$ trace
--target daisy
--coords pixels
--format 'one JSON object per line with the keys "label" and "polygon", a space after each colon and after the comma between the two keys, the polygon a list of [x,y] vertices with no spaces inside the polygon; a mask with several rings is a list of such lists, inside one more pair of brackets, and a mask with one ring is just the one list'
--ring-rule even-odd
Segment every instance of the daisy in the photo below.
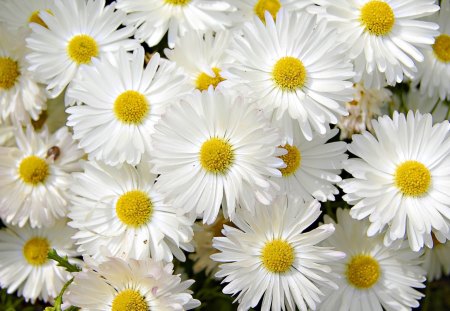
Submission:
{"label": "daisy", "polygon": [[371,223],[366,234],[370,236],[383,232],[385,245],[389,245],[395,240],[407,237],[411,248],[416,252],[425,245],[432,247],[431,231],[437,232],[444,238],[450,239],[450,213],[450,170],[450,138],[448,121],[433,125],[431,115],[410,112],[406,115],[395,112],[392,119],[385,116],[373,121],[374,135],[364,131],[362,135],[353,135],[353,141],[347,149],[357,157],[344,162],[344,168],[353,175],[353,178],[346,179],[340,185],[346,194],[342,198],[353,206],[350,214],[353,218],[361,220],[368,217]]}
{"label": "daisy", "polygon": [[315,310],[323,295],[317,286],[329,286],[337,288],[335,284],[329,278],[331,270],[328,264],[343,257],[343,253],[334,251],[327,247],[322,247],[315,245],[333,234],[334,226],[329,224],[320,226],[308,232],[303,233],[320,215],[320,204],[316,201],[306,204],[295,201],[288,204],[286,199],[281,196],[270,206],[258,205],[254,214],[241,210],[235,220],[236,228],[225,226],[222,232],[224,237],[214,238],[213,245],[220,253],[212,255],[212,259],[221,263],[216,277],[225,278],[222,282],[230,283],[223,288],[224,294],[237,295],[236,299],[239,303],[238,311],[246,310],[257,305],[262,298],[261,311],[293,310],[297,308],[302,311],[309,309]]}
{"label": "daisy", "polygon": [[352,65],[343,53],[345,51],[343,45],[336,42],[337,37],[333,29],[328,28],[324,20],[318,22],[314,16],[306,13],[290,14],[286,11],[280,10],[277,16],[276,23],[270,14],[266,11],[266,25],[258,17],[251,23],[245,24],[243,28],[243,36],[236,36],[229,54],[236,60],[228,66],[228,70],[223,75],[236,88],[242,88],[247,95],[257,102],[259,108],[264,110],[266,114],[274,112],[277,119],[281,119],[283,115],[289,113],[290,117],[298,121],[302,131],[307,139],[311,141],[313,129],[321,134],[325,134],[328,124],[338,122],[338,116],[347,114],[344,103],[351,100],[352,90],[352,83],[346,80],[353,76]]}
{"label": "daisy", "polygon": [[55,249],[60,256],[68,256],[70,261],[78,255],[70,238],[73,233],[73,229],[67,227],[65,220],[57,221],[54,226],[48,228],[32,229],[28,225],[21,228],[7,225],[6,228],[0,229],[0,256],[2,259],[0,262],[0,286],[7,289],[7,293],[11,294],[18,290],[18,295],[24,297],[26,301],[30,300],[33,304],[37,298],[46,302],[58,295],[63,286],[71,277],[70,273],[66,272],[64,268],[57,266],[57,262],[47,259],[48,250]]}
{"label": "daisy", "polygon": [[80,66],[84,64],[90,64],[94,58],[102,58],[106,52],[118,51],[120,47],[130,51],[138,46],[138,42],[127,38],[133,35],[134,27],[125,27],[118,29],[125,17],[125,13],[115,10],[114,3],[105,7],[105,0],[68,1],[60,0],[54,0],[55,4],[50,12],[42,11],[38,14],[47,27],[34,23],[30,24],[33,33],[26,39],[30,52],[26,57],[30,64],[29,70],[35,73],[38,80],[47,85],[47,90],[52,98],[58,96],[76,75]]}
{"label": "daisy", "polygon": [[423,258],[423,262],[422,267],[426,270],[427,274],[427,280],[430,282],[435,280],[439,280],[443,275],[446,276],[450,275],[450,242],[445,241],[445,238],[442,243],[432,234],[433,242],[433,248],[425,248]]}
{"label": "daisy", "polygon": [[28,222],[34,227],[52,226],[55,220],[66,216],[67,208],[67,191],[71,184],[70,173],[81,170],[80,163],[83,152],[77,148],[66,126],[61,128],[53,134],[49,134],[45,126],[41,132],[35,132],[29,125],[25,131],[20,127],[15,130],[16,147],[0,147],[0,215],[3,221],[22,227]]}
{"label": "daisy", "polygon": [[28,27],[30,23],[36,23],[41,25],[46,28],[47,26],[42,19],[41,19],[39,15],[41,11],[46,11],[50,13],[54,11],[55,4],[55,0],[35,0],[31,1],[27,0],[3,0],[2,6],[2,10],[0,12],[0,22],[4,22],[8,28],[13,31],[17,31],[20,29],[27,29],[32,30]]}
{"label": "daisy", "polygon": [[434,23],[418,20],[418,18],[432,14],[439,10],[439,6],[435,5],[435,0],[340,0],[314,0],[326,9],[326,18],[330,21],[330,25],[336,28],[341,42],[346,42],[349,47],[349,57],[354,61],[356,74],[355,81],[363,83],[366,88],[380,88],[387,84],[394,85],[403,81],[405,75],[411,79],[417,71],[416,63],[424,61],[424,55],[417,49],[429,46],[434,43],[434,38],[437,34],[438,25]]}
{"label": "daisy", "polygon": [[140,47],[132,55],[121,50],[117,56],[113,55],[100,61],[94,60],[92,66],[84,67],[80,72],[79,78],[75,79],[68,91],[68,97],[73,98],[85,104],[67,108],[68,116],[67,126],[73,126],[74,138],[79,140],[79,147],[84,149],[91,158],[103,161],[111,165],[116,165],[125,162],[135,165],[139,163],[144,152],[150,149],[150,136],[153,131],[153,127],[164,111],[168,102],[188,92],[192,89],[185,81],[183,76],[176,71],[176,65],[160,58],[158,53],[153,56],[148,64],[144,69],[144,49]]}
{"label": "daisy", "polygon": [[71,188],[73,195],[69,215],[72,220],[69,225],[80,230],[73,237],[79,246],[78,251],[84,254],[92,255],[96,260],[100,257],[99,249],[106,248],[112,256],[120,256],[141,259],[151,257],[156,260],[173,261],[173,255],[184,262],[185,257],[181,249],[193,251],[193,247],[189,243],[192,239],[192,221],[176,210],[164,196],[154,189],[155,175],[149,173],[149,169],[140,166],[136,168],[126,164],[118,168],[95,162],[87,162],[84,166],[84,173],[73,173],[74,183]]}
{"label": "daisy", "polygon": [[232,8],[227,2],[223,1],[181,0],[119,0],[116,7],[120,10],[128,13],[125,22],[128,25],[132,25],[137,28],[135,36],[139,41],[144,41],[151,47],[157,45],[168,30],[168,46],[173,49],[177,37],[185,35],[190,30],[198,30],[202,31],[213,30],[222,30],[231,25],[230,18],[225,12],[229,12]]}
{"label": "daisy", "polygon": [[192,297],[191,292],[187,289],[195,282],[191,280],[181,281],[180,275],[173,275],[173,263],[164,264],[149,258],[142,260],[136,260],[130,259],[126,261],[122,259],[112,257],[97,266],[92,266],[81,272],[75,273],[75,279],[64,295],[64,302],[79,307],[83,310],[109,311],[148,310],[157,311],[174,310],[190,310],[199,306],[200,302]]}
{"label": "daisy", "polygon": [[237,204],[249,209],[254,209],[255,199],[265,204],[271,203],[274,184],[269,179],[270,175],[281,177],[281,172],[277,169],[283,166],[282,160],[276,157],[279,153],[276,147],[279,137],[278,133],[263,116],[261,112],[250,105],[241,97],[227,96],[211,88],[205,93],[196,92],[181,102],[170,106],[166,113],[155,127],[153,139],[152,161],[155,172],[159,174],[157,186],[161,191],[174,200],[174,205],[188,212],[194,211],[207,224],[215,222],[222,202],[225,218],[233,218]]}
{"label": "daisy", "polygon": [[420,266],[419,257],[421,253],[416,253],[410,250],[406,242],[402,242],[395,246],[387,247],[383,245],[383,239],[380,235],[369,238],[365,233],[369,226],[369,221],[355,221],[350,216],[348,210],[337,209],[337,223],[325,214],[325,223],[335,225],[336,233],[322,244],[333,247],[346,254],[346,258],[337,260],[331,263],[332,270],[341,277],[337,280],[339,289],[327,292],[326,298],[319,308],[320,311],[336,310],[338,305],[340,311],[377,311],[381,310],[392,311],[406,311],[419,306],[418,300],[425,295],[413,288],[424,288],[425,272]]}

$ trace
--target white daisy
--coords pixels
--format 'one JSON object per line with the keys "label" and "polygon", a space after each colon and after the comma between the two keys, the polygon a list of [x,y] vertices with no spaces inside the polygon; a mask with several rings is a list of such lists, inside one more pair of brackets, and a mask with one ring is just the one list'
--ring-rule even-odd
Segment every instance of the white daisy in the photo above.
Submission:
{"label": "white daisy", "polygon": [[15,130],[16,147],[0,147],[0,216],[5,222],[22,227],[27,221],[34,227],[51,226],[55,219],[66,217],[67,207],[67,191],[71,184],[70,173],[81,169],[80,162],[83,152],[77,148],[68,129],[64,127],[50,135],[45,127],[41,132],[35,132],[30,125],[25,132],[20,128]]}
{"label": "white daisy", "polygon": [[110,311],[128,311],[132,310],[141,311],[162,311],[189,310],[199,306],[200,302],[192,297],[191,293],[188,289],[194,282],[194,280],[181,281],[180,275],[173,275],[173,263],[164,264],[149,258],[142,260],[136,260],[130,259],[126,261],[112,257],[105,262],[81,272],[75,273],[75,279],[64,295],[64,303],[79,307],[83,310]]}
{"label": "white daisy", "polygon": [[347,114],[344,103],[351,100],[352,90],[352,83],[346,80],[353,76],[352,66],[343,53],[345,51],[343,45],[336,42],[337,38],[335,31],[327,26],[324,20],[318,22],[314,16],[306,13],[295,14],[280,10],[275,23],[271,15],[266,11],[266,25],[259,18],[255,18],[253,22],[245,24],[243,28],[243,36],[236,36],[230,54],[236,61],[230,64],[227,71],[223,75],[235,87],[245,87],[244,92],[256,101],[260,108],[264,110],[266,114],[274,112],[277,119],[281,119],[284,114],[289,113],[290,117],[297,120],[306,138],[311,140],[313,129],[324,135],[329,123],[337,124],[338,116]]}
{"label": "white daisy", "polygon": [[21,29],[29,29],[29,23],[36,23],[46,27],[46,25],[40,17],[39,15],[41,11],[46,11],[52,14],[55,4],[55,0],[35,0],[31,1],[27,0],[3,0],[2,6],[2,10],[0,10],[0,22],[4,22],[8,28],[14,31]]}
{"label": "white daisy", "polygon": [[41,299],[46,302],[58,295],[62,287],[71,277],[70,273],[66,272],[63,267],[58,267],[55,261],[47,259],[47,254],[49,250],[54,249],[62,256],[68,256],[70,260],[78,255],[70,238],[74,232],[73,229],[67,227],[65,220],[57,221],[54,226],[48,228],[32,229],[28,225],[20,228],[7,225],[7,227],[0,230],[0,256],[2,259],[0,262],[0,286],[7,289],[8,294],[14,293],[18,289],[18,295],[24,297],[26,301],[31,300],[32,304],[37,299]]}
{"label": "white daisy", "polygon": [[80,245],[78,249],[80,253],[91,255],[95,258],[100,258],[99,248],[105,247],[112,256],[130,257],[137,259],[143,259],[149,256],[156,260],[172,261],[173,255],[184,262],[185,257],[181,249],[193,251],[193,247],[189,243],[192,239],[192,221],[175,209],[166,198],[154,189],[155,175],[149,173],[149,169],[145,167],[135,167],[125,164],[119,168],[111,167],[97,162],[87,162],[84,166],[84,173],[73,173],[74,183],[71,188],[74,195],[71,199],[72,203],[68,217],[73,220],[68,224],[80,231],[72,237],[77,240],[76,244]]}
{"label": "white daisy", "polygon": [[238,311],[246,310],[257,305],[262,298],[261,310],[293,310],[297,308],[303,311],[308,309],[315,310],[323,295],[318,286],[338,287],[329,279],[331,270],[327,264],[343,257],[343,253],[334,251],[327,247],[320,247],[316,245],[334,233],[334,226],[329,224],[320,226],[308,232],[303,233],[320,215],[320,204],[316,201],[306,204],[295,201],[287,203],[286,198],[281,196],[270,206],[258,205],[253,214],[241,209],[235,220],[236,228],[225,226],[223,230],[224,237],[214,238],[213,245],[220,253],[212,255],[212,259],[221,263],[217,277],[225,278],[222,282],[230,283],[223,288],[224,293],[237,296],[235,301],[239,302]]}
{"label": "white daisy", "polygon": [[438,25],[434,23],[418,20],[418,18],[429,15],[439,10],[439,6],[435,5],[435,0],[315,0],[316,3],[326,8],[326,18],[330,20],[330,25],[338,30],[337,35],[342,42],[346,42],[349,47],[349,57],[354,60],[356,74],[355,78],[356,82],[362,81],[366,88],[380,88],[387,84],[394,85],[403,81],[404,74],[411,78],[417,70],[416,64],[423,61],[424,57],[418,48],[428,47],[434,42],[434,38],[437,34]]}
{"label": "white daisy", "polygon": [[423,267],[427,273],[427,280],[430,282],[435,280],[439,280],[443,275],[446,276],[450,275],[450,242],[443,240],[442,243],[433,235],[433,248],[425,248],[423,256]]}
{"label": "white daisy", "polygon": [[346,258],[337,260],[331,263],[332,270],[341,277],[337,280],[339,289],[327,292],[326,298],[318,309],[322,311],[334,311],[339,307],[339,311],[378,311],[382,310],[391,311],[406,311],[419,306],[418,300],[425,295],[413,288],[424,288],[425,272],[420,265],[420,252],[416,253],[410,250],[406,242],[402,242],[395,246],[387,247],[383,245],[383,237],[379,235],[371,238],[367,237],[365,233],[369,225],[369,221],[355,221],[350,216],[348,210],[337,209],[337,225],[327,214],[324,219],[326,223],[335,225],[336,233],[322,244],[333,247],[346,254]]}
{"label": "white daisy", "polygon": [[125,13],[115,10],[114,3],[105,7],[105,0],[68,1],[60,0],[54,0],[55,5],[51,12],[41,11],[39,16],[47,27],[34,23],[30,24],[33,33],[26,39],[30,52],[26,57],[30,64],[29,70],[35,73],[39,80],[47,85],[47,90],[52,97],[58,96],[76,75],[80,66],[84,64],[90,64],[93,58],[101,58],[107,52],[117,51],[121,48],[131,50],[138,46],[137,40],[127,39],[134,34],[134,27],[125,27],[118,29],[125,18]]}
{"label": "white daisy", "polygon": [[116,7],[124,12],[128,13],[125,23],[133,26],[137,28],[135,36],[139,41],[144,41],[151,47],[157,45],[168,30],[168,46],[173,49],[177,37],[185,35],[190,30],[198,30],[202,31],[213,30],[222,30],[231,25],[230,17],[224,13],[230,11],[231,7],[226,1],[180,0],[119,0]]}
{"label": "white daisy", "polygon": [[206,92],[196,92],[184,101],[170,106],[166,113],[155,127],[155,132],[152,138],[154,150],[152,151],[154,171],[159,174],[157,185],[161,191],[174,199],[174,205],[189,212],[193,211],[199,216],[203,217],[204,222],[210,224],[214,222],[223,203],[223,211],[226,218],[233,218],[237,204],[241,204],[248,209],[254,209],[255,199],[267,205],[272,201],[273,182],[269,180],[270,176],[281,177],[281,173],[277,168],[284,166],[282,160],[276,157],[279,153],[276,147],[279,137],[278,133],[263,116],[261,112],[250,105],[241,97],[226,96],[211,88]]}
{"label": "white daisy", "polygon": [[415,115],[410,111],[407,116],[395,112],[392,120],[387,115],[372,122],[375,136],[366,131],[361,135],[353,135],[353,142],[348,146],[348,150],[359,158],[350,159],[344,163],[344,168],[355,177],[344,180],[340,185],[347,194],[342,197],[353,206],[350,215],[356,219],[369,218],[371,224],[367,233],[369,237],[385,231],[385,245],[390,245],[393,241],[407,236],[412,249],[417,252],[423,245],[432,246],[431,231],[437,232],[446,238],[450,239],[450,169],[450,126],[448,121],[433,125],[431,114],[421,115],[418,111]]}
{"label": "white daisy", "polygon": [[156,53],[144,69],[144,48],[139,48],[131,55],[121,50],[116,57],[111,54],[112,60],[105,58],[101,61],[94,60],[93,65],[82,69],[79,78],[74,80],[73,84],[68,91],[68,96],[85,104],[68,108],[69,115],[67,125],[73,127],[74,133],[74,139],[79,139],[79,146],[85,150],[91,158],[103,161],[111,165],[115,165],[125,162],[135,165],[139,163],[144,152],[150,149],[150,138],[154,125],[164,111],[169,101],[187,93],[193,89],[187,83],[184,76],[177,72],[175,64],[162,59]]}

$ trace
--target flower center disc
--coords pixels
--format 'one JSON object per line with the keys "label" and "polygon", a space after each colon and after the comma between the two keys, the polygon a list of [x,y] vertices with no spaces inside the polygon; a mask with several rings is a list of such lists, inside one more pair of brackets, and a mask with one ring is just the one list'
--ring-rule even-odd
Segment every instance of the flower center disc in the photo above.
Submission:
{"label": "flower center disc", "polygon": [[442,62],[446,63],[450,62],[450,36],[445,34],[442,34],[437,37],[436,36],[435,42],[433,45],[433,50],[437,58]]}
{"label": "flower center disc", "polygon": [[80,65],[83,64],[87,64],[91,63],[92,57],[98,56],[98,47],[97,43],[90,35],[81,34],[73,37],[69,42],[67,48],[67,52],[69,57],[76,63]]}
{"label": "flower center disc", "polygon": [[142,94],[138,92],[132,90],[128,90],[119,95],[115,100],[113,109],[117,119],[124,123],[129,124],[134,124],[136,125],[141,124],[149,112],[150,106],[148,102],[146,97]]}
{"label": "flower center disc", "polygon": [[301,154],[297,147],[287,144],[284,146],[280,146],[280,147],[285,149],[289,152],[287,154],[280,156],[279,156],[287,166],[288,167],[284,168],[279,169],[281,172],[283,177],[285,177],[295,173],[300,166],[301,160]]}
{"label": "flower center disc", "polygon": [[20,75],[19,67],[17,62],[8,57],[0,57],[0,89],[4,89],[7,90],[13,87],[16,83],[17,79]]}
{"label": "flower center disc", "polygon": [[304,86],[306,79],[306,70],[302,62],[298,59],[294,57],[287,56],[282,58],[278,60],[273,69],[272,73],[273,79],[278,87],[286,91],[294,91]]}
{"label": "flower center disc", "polygon": [[190,0],[165,0],[163,1],[167,4],[170,4],[176,6],[184,6],[190,3],[192,1]]}
{"label": "flower center disc", "polygon": [[213,173],[218,173],[223,174],[227,172],[229,168],[232,164],[234,159],[234,153],[231,145],[226,141],[222,139],[218,138],[212,138],[204,142],[200,150],[200,162],[203,168],[207,171]]}
{"label": "flower center disc", "polygon": [[394,25],[395,21],[395,16],[393,11],[391,7],[386,2],[377,0],[367,2],[361,9],[361,13],[360,18],[361,23],[369,33],[373,35],[380,36],[387,35],[392,29]]}
{"label": "flower center disc", "polygon": [[148,311],[148,306],[144,298],[138,291],[130,289],[126,289],[118,293],[112,302],[112,306],[111,311]]}
{"label": "flower center disc", "polygon": [[281,240],[274,240],[266,243],[262,251],[261,259],[264,266],[268,271],[275,273],[283,273],[289,270],[292,265],[294,261],[294,250],[292,246],[288,242]]}
{"label": "flower center disc", "polygon": [[371,287],[377,282],[379,278],[381,273],[380,268],[378,263],[375,259],[370,256],[366,255],[355,255],[350,261],[347,265],[347,269],[346,273],[347,279],[354,287],[361,289],[366,289]]}
{"label": "flower center disc", "polygon": [[257,16],[265,23],[265,11],[268,11],[275,21],[276,17],[276,16],[281,7],[281,4],[279,0],[258,0],[254,7],[254,11]]}
{"label": "flower center disc", "polygon": [[47,239],[38,237],[36,237],[31,239],[26,242],[23,248],[23,254],[26,260],[30,265],[37,266],[42,265],[47,262],[47,256],[50,246]]}
{"label": "flower center disc", "polygon": [[142,191],[138,190],[133,190],[126,193],[120,196],[116,204],[116,212],[117,216],[121,222],[128,226],[134,227],[138,227],[148,222],[150,218],[153,211],[153,206],[151,201],[148,195]]}
{"label": "flower center disc", "polygon": [[212,69],[215,75],[216,76],[212,77],[203,72],[197,77],[196,82],[196,88],[201,91],[204,91],[208,89],[211,84],[215,89],[219,83],[225,80],[220,74],[220,69],[215,67]]}
{"label": "flower center disc", "polygon": [[22,160],[19,166],[19,176],[24,182],[32,185],[36,185],[40,183],[43,183],[49,174],[49,169],[48,165],[45,160],[33,155],[28,157],[27,157]]}
{"label": "flower center disc", "polygon": [[407,196],[421,196],[427,192],[431,183],[431,174],[429,170],[421,163],[417,161],[412,160],[408,160],[399,165],[396,170],[394,176],[395,185],[399,188],[402,193]]}

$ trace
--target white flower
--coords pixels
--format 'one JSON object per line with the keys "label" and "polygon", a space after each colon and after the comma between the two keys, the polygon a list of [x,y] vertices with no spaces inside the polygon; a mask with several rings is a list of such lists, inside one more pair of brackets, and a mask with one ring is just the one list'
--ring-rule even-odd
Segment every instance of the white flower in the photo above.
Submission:
{"label": "white flower", "polygon": [[188,310],[198,307],[201,303],[192,297],[191,292],[187,289],[195,282],[191,280],[182,281],[178,275],[173,275],[173,263],[164,264],[149,258],[142,260],[136,260],[130,259],[126,261],[118,258],[111,257],[107,261],[75,274],[75,279],[64,295],[64,302],[79,307],[83,310],[110,311],[129,311],[131,305],[134,310],[170,311]]}
{"label": "white flower", "polygon": [[46,25],[40,17],[39,15],[41,11],[45,11],[52,13],[56,4],[54,0],[3,0],[2,6],[2,10],[0,10],[0,22],[4,22],[7,27],[13,31],[17,31],[20,29],[26,29],[30,32],[29,23],[36,23],[46,27]]}
{"label": "white flower", "polygon": [[369,218],[371,224],[368,229],[368,237],[383,232],[385,245],[390,245],[393,241],[407,236],[412,249],[417,252],[423,245],[432,246],[431,231],[450,239],[450,169],[450,127],[448,121],[433,125],[431,115],[409,112],[407,116],[395,112],[392,120],[387,115],[372,122],[375,136],[366,131],[361,135],[353,135],[353,142],[348,146],[348,150],[359,158],[349,159],[343,167],[355,177],[344,180],[340,185],[346,193],[343,197],[349,204],[354,205],[349,214],[356,219]]}
{"label": "white flower", "polygon": [[102,58],[105,53],[117,51],[121,48],[131,50],[138,46],[137,40],[127,39],[133,35],[134,29],[130,27],[118,28],[125,18],[125,13],[115,10],[114,4],[105,7],[105,0],[93,0],[71,1],[55,0],[55,5],[51,12],[41,11],[39,16],[47,27],[34,23],[30,24],[33,33],[26,39],[30,52],[26,57],[30,64],[29,70],[35,73],[37,78],[43,83],[47,84],[47,90],[52,97],[58,96],[76,75],[80,66],[84,64],[90,64],[93,58]]}
{"label": "white flower", "polygon": [[55,219],[66,217],[67,207],[67,191],[71,184],[70,173],[81,169],[80,162],[83,152],[78,149],[66,127],[62,128],[50,135],[45,127],[41,132],[35,132],[30,125],[25,132],[20,127],[15,131],[16,147],[0,147],[0,215],[3,221],[22,227],[27,221],[34,227],[51,226]]}
{"label": "white flower", "polygon": [[285,197],[280,196],[271,206],[258,205],[253,214],[241,209],[234,221],[236,228],[225,226],[222,232],[224,237],[214,238],[213,245],[220,253],[212,255],[212,259],[221,263],[217,277],[225,278],[222,282],[230,283],[224,287],[223,292],[232,295],[237,295],[236,299],[239,303],[238,311],[247,310],[251,307],[255,307],[262,298],[261,311],[293,310],[298,309],[302,311],[309,309],[315,310],[323,295],[317,286],[329,286],[337,288],[335,284],[329,278],[331,270],[328,264],[343,257],[343,253],[334,251],[329,248],[321,247],[316,245],[334,233],[334,225],[323,225],[308,232],[303,233],[320,215],[320,204],[316,201],[306,204],[295,201],[287,203]]}
{"label": "white flower", "polygon": [[440,279],[444,275],[446,276],[450,274],[450,242],[444,240],[442,243],[433,235],[433,248],[425,248],[423,256],[423,262],[422,267],[426,270],[427,274],[427,279],[429,282]]}
{"label": "white flower", "polygon": [[322,311],[334,311],[338,308],[342,311],[378,311],[382,310],[391,311],[407,311],[419,306],[418,300],[425,295],[413,288],[424,288],[425,272],[421,267],[419,258],[420,252],[415,253],[409,249],[407,242],[399,241],[398,245],[387,247],[383,245],[383,239],[380,235],[369,238],[365,234],[369,225],[368,221],[357,221],[352,219],[347,210],[337,209],[337,224],[326,214],[324,222],[334,224],[336,228],[336,233],[322,244],[333,247],[346,254],[346,258],[337,260],[331,263],[332,270],[341,277],[337,280],[339,289],[327,292],[326,298],[318,309]]}

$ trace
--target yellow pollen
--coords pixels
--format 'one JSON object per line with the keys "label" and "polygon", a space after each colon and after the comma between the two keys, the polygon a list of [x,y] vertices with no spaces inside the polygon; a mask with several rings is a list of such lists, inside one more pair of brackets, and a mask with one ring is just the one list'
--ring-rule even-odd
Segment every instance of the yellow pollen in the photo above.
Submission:
{"label": "yellow pollen", "polygon": [[176,6],[184,6],[190,3],[192,1],[190,0],[165,0],[163,1],[167,4],[170,4]]}
{"label": "yellow pollen", "polygon": [[276,17],[276,16],[281,7],[281,4],[279,0],[258,0],[254,7],[254,11],[257,16],[265,23],[265,11],[268,11],[272,16],[275,21]]}
{"label": "yellow pollen", "polygon": [[44,182],[49,174],[49,169],[48,165],[45,160],[39,157],[33,155],[25,158],[20,162],[18,171],[20,177],[25,183],[33,185],[37,185]]}
{"label": "yellow pollen", "polygon": [[287,56],[280,59],[276,63],[273,68],[272,74],[275,84],[280,88],[285,91],[294,91],[304,86],[306,79],[306,70],[302,62],[298,59],[294,57]]}
{"label": "yellow pollen", "polygon": [[[39,16],[40,11],[38,10],[32,13],[28,20],[29,23],[36,23],[46,28],[48,28],[47,24],[42,20]],[[49,13],[52,14],[51,10],[45,10]]]}
{"label": "yellow pollen", "polygon": [[150,110],[150,106],[148,102],[146,97],[142,94],[136,91],[128,90],[119,95],[116,99],[113,107],[115,115],[117,119],[124,123],[129,124],[134,124],[136,125],[141,124],[149,112]]}
{"label": "yellow pollen", "polygon": [[116,204],[116,213],[121,222],[128,226],[133,227],[138,227],[142,225],[147,223],[150,219],[153,211],[153,206],[151,200],[147,194],[142,191],[138,190],[133,190],[126,193],[120,196]]}
{"label": "yellow pollen", "polygon": [[346,276],[349,283],[355,287],[359,289],[367,289],[375,285],[379,278],[381,274],[380,268],[378,262],[370,256],[361,254],[359,255],[353,256],[347,264]]}
{"label": "yellow pollen", "polygon": [[294,255],[294,249],[288,242],[278,239],[266,243],[262,251],[261,258],[264,267],[269,271],[275,273],[283,273],[289,270],[293,263],[295,258]]}
{"label": "yellow pollen", "polygon": [[435,42],[433,45],[433,49],[434,53],[438,60],[442,62],[446,63],[450,62],[450,36],[446,34],[442,34],[435,38]]}
{"label": "yellow pollen", "polygon": [[92,57],[98,56],[98,47],[97,42],[90,36],[85,34],[81,34],[73,37],[69,42],[67,46],[67,52],[69,57],[75,62],[80,65],[83,64],[87,64],[91,63]]}
{"label": "yellow pollen", "polygon": [[361,9],[360,22],[371,35],[382,36],[387,35],[392,29],[394,25],[395,21],[395,16],[393,11],[391,7],[386,2],[377,0],[373,0],[366,3]]}
{"label": "yellow pollen", "polygon": [[395,186],[406,196],[412,196],[416,197],[425,194],[428,190],[431,183],[431,174],[429,170],[421,163],[417,161],[412,160],[408,160],[397,166],[394,176]]}
{"label": "yellow pollen", "polygon": [[197,77],[196,82],[196,88],[201,91],[207,90],[211,84],[215,89],[219,83],[225,80],[220,74],[220,69],[215,67],[212,68],[212,69],[215,75],[214,77],[210,76],[203,72]]}
{"label": "yellow pollen", "polygon": [[129,289],[125,289],[118,293],[115,297],[112,303],[111,311],[145,311],[149,310],[147,303],[144,297],[137,290]]}
{"label": "yellow pollen", "polygon": [[13,87],[15,84],[17,80],[20,75],[19,67],[17,62],[8,57],[0,57],[0,89],[4,89],[7,90]]}
{"label": "yellow pollen", "polygon": [[26,260],[30,265],[37,266],[44,265],[47,261],[47,254],[50,249],[50,245],[47,239],[38,237],[34,237],[26,242],[23,248],[23,254]]}
{"label": "yellow pollen", "polygon": [[200,162],[202,166],[206,171],[217,174],[225,174],[233,163],[234,157],[234,152],[230,143],[222,139],[214,137],[204,142],[200,150]]}
{"label": "yellow pollen", "polygon": [[297,171],[297,170],[300,166],[301,162],[301,154],[299,150],[296,146],[292,146],[288,144],[284,145],[286,146],[278,146],[287,150],[288,152],[287,154],[280,156],[279,156],[287,166],[286,168],[281,168],[280,170],[282,174],[283,177],[289,176]]}

